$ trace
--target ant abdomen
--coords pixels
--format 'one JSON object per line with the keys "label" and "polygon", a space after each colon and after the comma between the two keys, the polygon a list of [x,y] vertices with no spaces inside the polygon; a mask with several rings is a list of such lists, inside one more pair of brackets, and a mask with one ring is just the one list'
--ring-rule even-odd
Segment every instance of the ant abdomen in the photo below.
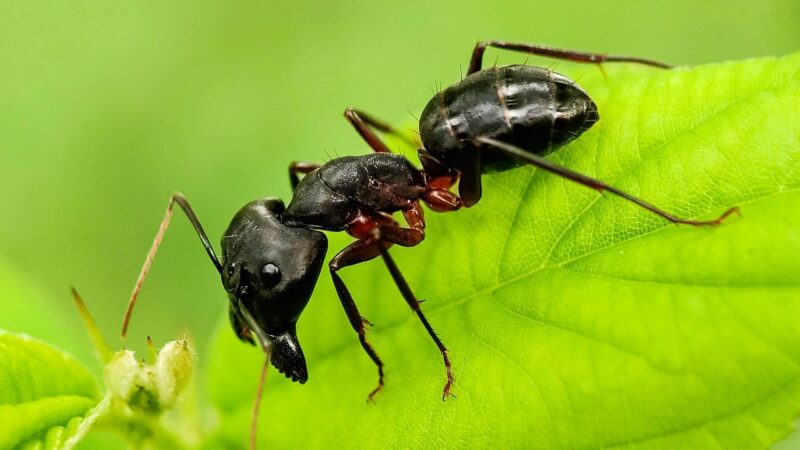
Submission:
{"label": "ant abdomen", "polygon": [[[511,144],[541,156],[550,153],[579,136],[599,120],[598,109],[587,93],[565,76],[540,67],[514,65],[505,67],[495,67],[477,72],[445,89],[432,98],[423,111],[420,121],[420,134],[424,147],[435,157],[450,167],[461,167],[464,151],[468,151],[475,138],[488,138]],[[506,170],[524,163],[492,148],[481,150],[481,169],[482,173]]]}

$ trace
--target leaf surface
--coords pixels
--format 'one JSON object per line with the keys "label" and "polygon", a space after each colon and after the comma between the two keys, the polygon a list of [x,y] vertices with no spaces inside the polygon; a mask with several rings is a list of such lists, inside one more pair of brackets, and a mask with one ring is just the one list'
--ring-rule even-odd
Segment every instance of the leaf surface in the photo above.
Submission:
{"label": "leaf surface", "polygon": [[[323,275],[297,330],[308,360],[310,379],[306,386],[294,385],[273,371],[267,386],[260,431],[270,448],[481,448],[492,447],[582,449],[766,448],[789,433],[800,410],[800,108],[800,54],[778,59],[759,59],[663,71],[607,63],[604,74],[592,66],[559,64],[556,70],[575,78],[598,103],[601,119],[590,131],[548,158],[605,181],[685,218],[712,218],[736,204],[743,213],[712,229],[675,226],[626,202],[527,167],[484,177],[484,198],[476,207],[453,214],[428,214],[428,239],[415,249],[392,249],[413,290],[426,301],[422,308],[450,350],[456,375],[455,399],[440,401],[444,372],[437,349],[406,306],[379,260],[341,272],[363,314],[375,323],[367,335],[386,364],[387,385],[373,406],[363,401],[377,379],[376,372],[346,320],[328,276]],[[244,447],[254,387],[263,357],[238,341],[225,323],[216,336],[206,371],[211,395],[223,418],[217,441]],[[348,243],[344,236],[330,242],[334,251]]]}
{"label": "leaf surface", "polygon": [[83,416],[98,400],[96,382],[89,372],[74,359],[61,351],[25,335],[16,335],[0,330],[0,425],[0,448],[59,448],[76,430]]}

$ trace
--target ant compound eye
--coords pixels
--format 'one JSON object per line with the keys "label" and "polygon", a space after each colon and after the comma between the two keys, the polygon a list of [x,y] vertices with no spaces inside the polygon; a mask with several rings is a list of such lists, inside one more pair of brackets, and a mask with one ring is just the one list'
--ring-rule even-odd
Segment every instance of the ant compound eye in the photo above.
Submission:
{"label": "ant compound eye", "polygon": [[263,267],[261,271],[261,280],[265,287],[270,288],[276,286],[279,282],[281,277],[280,270],[275,264],[271,263],[266,263]]}

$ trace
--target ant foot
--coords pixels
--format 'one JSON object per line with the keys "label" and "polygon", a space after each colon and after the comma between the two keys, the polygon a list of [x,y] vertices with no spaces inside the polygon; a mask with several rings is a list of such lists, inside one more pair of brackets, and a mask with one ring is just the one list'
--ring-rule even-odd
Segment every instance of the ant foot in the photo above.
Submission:
{"label": "ant foot", "polygon": [[452,386],[454,379],[450,376],[448,376],[448,379],[446,383],[443,391],[442,400],[445,401],[448,399],[446,398],[450,396],[456,399],[456,395],[450,392],[450,390]]}
{"label": "ant foot", "polygon": [[369,403],[373,403],[374,405],[374,399],[377,394],[383,389],[383,381],[381,380],[376,388],[372,390],[369,394],[367,398],[367,402]]}
{"label": "ant foot", "polygon": [[734,206],[727,210],[717,218],[713,220],[707,221],[683,220],[679,220],[675,222],[681,224],[686,224],[694,226],[717,226],[721,224],[726,218],[735,213],[740,217],[742,216],[739,206]]}

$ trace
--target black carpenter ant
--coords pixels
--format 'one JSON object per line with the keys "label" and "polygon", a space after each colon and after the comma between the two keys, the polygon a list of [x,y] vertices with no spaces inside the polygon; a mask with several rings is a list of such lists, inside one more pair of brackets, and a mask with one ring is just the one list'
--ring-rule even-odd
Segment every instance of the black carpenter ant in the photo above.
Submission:
{"label": "black carpenter ant", "polygon": [[[438,93],[426,106],[420,121],[422,171],[414,167],[405,157],[392,153],[373,131],[396,133],[393,128],[351,108],[344,114],[376,153],[336,158],[324,164],[294,162],[289,169],[294,195],[288,206],[273,198],[252,201],[237,212],[222,239],[223,258],[220,262],[187,200],[178,193],[172,196],[165,216],[134,289],[123,326],[124,336],[133,305],[170,219],[175,202],[185,211],[218,271],[230,300],[230,320],[240,340],[253,343],[253,334],[269,354],[272,365],[294,381],[305,382],[308,377],[306,363],[296,335],[296,322],[310,298],[321,269],[327,248],[326,236],[318,230],[345,231],[358,239],[341,251],[327,264],[339,298],[364,350],[377,365],[379,380],[367,399],[371,399],[384,385],[383,364],[366,338],[364,320],[338,272],[343,268],[381,256],[399,290],[442,353],[447,376],[442,398],[447,398],[454,380],[447,350],[420,309],[420,304],[387,251],[393,244],[412,247],[423,241],[425,225],[421,202],[437,212],[453,211],[476,204],[481,196],[481,174],[505,170],[528,163],[601,192],[606,191],[630,201],[676,224],[717,225],[738,208],[731,208],[712,221],[682,220],[640,199],[584,175],[556,165],[542,158],[587,131],[599,118],[595,103],[572,80],[544,68],[519,65],[481,69],[482,54],[487,46],[582,62],[628,62],[666,68],[666,64],[639,58],[600,55],[531,45],[491,41],[476,44],[466,78]],[[400,211],[409,226],[403,227],[391,215]],[[459,196],[449,190],[458,182]]]}

